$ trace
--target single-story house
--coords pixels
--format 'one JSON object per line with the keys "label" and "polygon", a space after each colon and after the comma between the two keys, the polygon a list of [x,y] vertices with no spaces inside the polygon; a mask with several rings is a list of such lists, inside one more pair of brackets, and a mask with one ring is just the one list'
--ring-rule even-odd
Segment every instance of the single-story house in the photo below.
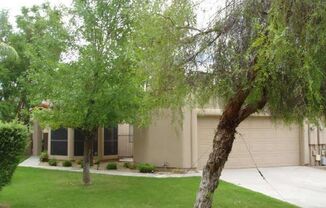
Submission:
{"label": "single-story house", "polygon": [[[212,148],[212,141],[219,118],[221,116],[222,110],[218,108],[209,107],[204,109],[192,109],[184,110],[182,121],[172,121],[173,113],[166,109],[162,115],[153,117],[151,124],[146,128],[134,128],[127,124],[120,125],[116,128],[111,129],[99,128],[94,147],[94,155],[100,159],[109,159],[125,157],[133,157],[134,162],[151,163],[161,167],[186,168],[192,168],[201,169],[204,165]],[[226,164],[226,168],[245,168],[254,167],[256,163],[260,167],[307,165],[319,165],[326,154],[326,130],[305,123],[301,125],[295,124],[287,125],[279,121],[273,121],[268,114],[255,114],[250,117],[241,123],[238,130],[231,154]],[[49,154],[52,158],[63,159],[77,159],[81,158],[83,146],[82,144],[83,136],[78,130],[70,129],[61,129],[52,131],[49,128],[47,131],[43,130],[42,136],[49,139],[43,140],[47,145]],[[40,152],[40,136],[34,133],[33,150],[35,155]],[[34,125],[34,132],[40,132],[38,125]]]}

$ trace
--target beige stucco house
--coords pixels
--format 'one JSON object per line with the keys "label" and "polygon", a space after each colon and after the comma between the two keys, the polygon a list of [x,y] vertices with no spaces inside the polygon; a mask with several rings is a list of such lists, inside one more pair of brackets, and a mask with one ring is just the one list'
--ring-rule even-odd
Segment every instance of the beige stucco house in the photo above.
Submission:
{"label": "beige stucco house", "polygon": [[[298,125],[297,124],[287,125],[279,121],[272,121],[271,117],[267,114],[255,114],[240,124],[238,130],[239,134],[236,135],[236,139],[230,156],[226,164],[226,168],[245,168],[254,167],[255,163],[260,167],[284,166],[307,165],[316,165],[320,164],[320,159],[326,154],[326,130],[306,124]],[[152,123],[148,128],[134,128],[134,147],[133,156],[135,162],[146,162],[155,164],[157,166],[162,166],[182,168],[194,168],[201,169],[204,165],[212,148],[212,141],[219,118],[223,110],[216,108],[207,108],[205,109],[189,109],[184,111],[183,121],[178,123],[171,122],[171,115],[173,114],[166,111],[163,116],[155,117]]]}
{"label": "beige stucco house", "polygon": [[[99,128],[95,141],[94,148],[95,157],[99,159],[114,159],[124,157],[132,157],[136,163],[151,163],[160,167],[185,168],[195,168],[200,169],[204,166],[212,147],[212,139],[222,110],[216,107],[208,107],[204,109],[188,109],[183,111],[183,117],[181,121],[173,121],[171,112],[166,110],[158,116],[154,116],[150,125],[146,128],[134,128],[127,124],[122,124],[114,129]],[[320,165],[326,154],[326,130],[305,123],[301,125],[295,124],[287,125],[279,121],[273,121],[268,114],[255,114],[240,124],[236,138],[230,157],[226,164],[226,168],[245,168],[254,167],[255,163],[260,167],[307,165]],[[38,125],[34,125],[33,150],[35,155],[39,154],[42,148],[46,150],[52,158],[61,159],[81,159],[82,153],[82,135],[75,129],[67,129],[55,130],[47,129],[41,130]]]}

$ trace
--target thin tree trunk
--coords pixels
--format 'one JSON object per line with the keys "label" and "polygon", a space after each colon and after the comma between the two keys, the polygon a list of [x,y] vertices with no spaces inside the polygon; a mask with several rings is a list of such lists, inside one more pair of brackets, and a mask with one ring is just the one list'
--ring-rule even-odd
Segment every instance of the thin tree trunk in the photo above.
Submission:
{"label": "thin tree trunk", "polygon": [[83,181],[84,185],[89,185],[91,184],[90,171],[90,162],[91,154],[90,147],[91,149],[92,138],[90,133],[87,133],[85,137],[86,137],[84,141],[84,147],[83,164]]}
{"label": "thin tree trunk", "polygon": [[94,153],[93,150],[94,152],[94,140],[93,139],[95,138],[93,138],[90,145],[90,164],[91,168],[94,164],[93,165],[94,160],[93,162],[94,158],[94,155],[93,157]]}
{"label": "thin tree trunk", "polygon": [[245,101],[248,95],[249,95],[250,89],[244,90],[239,90],[226,106],[219,122],[216,133],[213,140],[213,150],[210,154],[207,162],[204,168],[201,181],[194,208],[211,208],[213,199],[214,193],[218,186],[221,173],[232,149],[232,147],[235,137],[236,129],[240,123],[253,113],[263,108],[267,101],[267,94],[265,89],[264,89],[260,100],[255,103],[244,105]]}
{"label": "thin tree trunk", "polygon": [[203,170],[202,178],[196,200],[194,208],[211,208],[213,199],[214,193],[219,184],[219,179],[223,168],[231,151],[233,143],[235,137],[236,127],[226,128],[221,125],[219,125],[213,141],[213,152],[209,156],[209,158]]}

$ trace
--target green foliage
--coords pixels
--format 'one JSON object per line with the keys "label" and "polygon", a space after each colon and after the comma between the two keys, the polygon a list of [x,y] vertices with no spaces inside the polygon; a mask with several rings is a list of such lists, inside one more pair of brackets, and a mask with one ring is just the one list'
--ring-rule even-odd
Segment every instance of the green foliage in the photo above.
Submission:
{"label": "green foliage", "polygon": [[[19,59],[17,60],[7,60],[0,63],[0,82],[1,86],[0,93],[0,120],[8,121],[16,118],[24,123],[28,123],[30,119],[30,108],[41,103],[37,100],[32,101],[29,95],[34,89],[34,81],[39,81],[30,76],[31,73],[36,76],[42,77],[42,73],[49,73],[56,68],[62,52],[65,48],[68,37],[61,20],[64,9],[60,8],[51,8],[48,3],[39,6],[35,6],[28,8],[23,7],[20,14],[16,17],[17,29],[13,31],[11,23],[8,20],[8,13],[5,11],[0,11],[0,42],[4,42],[16,49]],[[45,76],[42,82],[48,83]]]}
{"label": "green foliage", "polygon": [[117,163],[115,162],[109,162],[106,167],[107,170],[116,170],[117,168]]}
{"label": "green foliage", "polygon": [[[227,7],[211,21],[207,28],[201,29],[196,28],[195,22],[184,20],[190,18],[192,5],[181,7],[187,1],[177,1],[164,11],[159,7],[147,13],[140,13],[142,19],[137,26],[139,31],[132,40],[136,46],[141,46],[135,55],[141,68],[147,69],[152,76],[148,83],[151,93],[159,97],[154,105],[176,108],[193,104],[203,106],[212,102],[216,105],[218,100],[221,108],[232,100],[236,100],[238,92],[244,92],[245,100],[241,108],[252,107],[253,111],[268,110],[274,118],[280,118],[289,122],[301,122],[306,118],[315,123],[325,115],[326,81],[326,56],[324,52],[326,47],[326,2],[309,0],[301,1],[290,1],[284,0],[266,1],[244,0],[232,2],[232,6]],[[160,14],[161,19],[151,13],[153,11]],[[261,107],[257,107],[259,103],[263,103]],[[224,16],[224,11],[228,16]]]}
{"label": "green foliage", "polygon": [[139,172],[144,173],[153,173],[155,170],[155,166],[151,164],[147,163],[139,163],[141,164],[137,164],[137,170],[138,168]]}
{"label": "green foliage", "polygon": [[72,166],[72,162],[68,160],[64,161],[62,163],[63,168],[64,167],[71,167]]}
{"label": "green foliage", "polygon": [[189,92],[190,88],[187,84],[187,79],[184,75],[186,74],[188,69],[184,67],[183,63],[188,55],[188,51],[185,47],[189,33],[189,27],[195,25],[195,17],[193,13],[193,7],[192,2],[187,0],[175,1],[170,2],[158,0],[148,4],[140,4],[141,12],[136,13],[134,28],[138,32],[132,33],[131,43],[129,47],[135,62],[136,67],[145,73],[148,77],[145,84],[146,90],[150,96],[150,106],[156,108],[171,108],[176,110],[182,105],[189,104],[185,98],[189,96]]}
{"label": "green foliage", "polygon": [[137,167],[135,163],[130,162],[126,162],[122,165],[126,168],[132,169],[136,169]]}
{"label": "green foliage", "polygon": [[19,162],[20,158],[24,152],[26,146],[26,142],[28,137],[28,131],[26,127],[18,123],[14,122],[8,123],[4,123],[0,122],[0,191],[2,187],[9,183],[14,172]]}
{"label": "green foliage", "polygon": [[18,55],[15,49],[12,47],[4,43],[0,42],[0,63],[5,62],[14,62],[18,59]]}
{"label": "green foliage", "polygon": [[54,159],[50,159],[48,162],[49,165],[52,166],[57,166],[57,160]]}
{"label": "green foliage", "polygon": [[49,160],[49,156],[47,152],[42,152],[40,155],[40,162],[48,162]]}
{"label": "green foliage", "polygon": [[[30,74],[33,79],[33,97],[36,104],[46,98],[51,101],[53,107],[49,109],[35,109],[33,112],[35,117],[44,125],[48,125],[54,128],[61,126],[67,126],[77,128],[81,128],[87,131],[91,131],[99,126],[114,126],[121,122],[134,123],[141,123],[148,113],[149,103],[147,95],[144,90],[144,86],[147,76],[144,76],[143,71],[135,67],[135,61],[130,50],[131,33],[133,33],[134,16],[132,2],[128,0],[120,1],[115,0],[109,1],[74,1],[74,6],[71,11],[73,15],[69,29],[72,38],[68,40],[72,48],[70,52],[76,53],[77,58],[55,66],[51,66],[50,73],[46,72],[42,73],[36,70],[34,74]],[[85,44],[80,45],[80,40],[85,41]],[[50,85],[47,83],[57,83]]]}
{"label": "green foliage", "polygon": [[268,25],[268,29],[269,33],[266,37],[268,41],[261,45],[259,49],[259,60],[258,64],[261,68],[260,82],[266,82],[269,98],[268,108],[275,117],[282,117],[286,120],[293,121],[301,121],[306,118],[313,122],[317,122],[325,113],[325,82],[326,56],[323,52],[326,48],[326,22],[326,3],[323,1],[308,1],[297,2],[278,0],[272,3]]}

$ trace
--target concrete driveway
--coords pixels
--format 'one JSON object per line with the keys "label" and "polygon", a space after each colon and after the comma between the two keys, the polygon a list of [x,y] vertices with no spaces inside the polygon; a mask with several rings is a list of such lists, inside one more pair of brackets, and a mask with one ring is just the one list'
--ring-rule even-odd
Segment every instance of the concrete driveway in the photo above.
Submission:
{"label": "concrete driveway", "polygon": [[222,179],[229,182],[264,194],[296,205],[300,207],[309,208],[326,208],[326,169],[319,169],[310,167],[298,166],[294,166],[292,167],[259,168],[268,182],[268,183],[260,176],[256,169],[225,169],[222,173]]}

